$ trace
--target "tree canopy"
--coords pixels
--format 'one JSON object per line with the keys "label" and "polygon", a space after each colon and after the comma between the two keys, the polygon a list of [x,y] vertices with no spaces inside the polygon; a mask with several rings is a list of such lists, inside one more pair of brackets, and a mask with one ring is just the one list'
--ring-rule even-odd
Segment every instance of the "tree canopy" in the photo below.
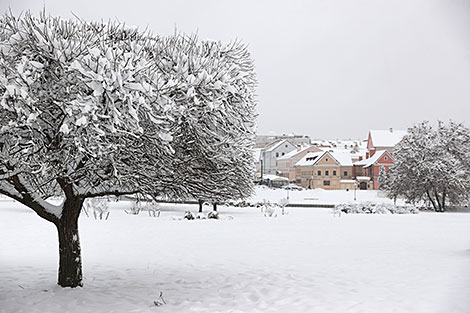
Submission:
{"label": "tree canopy", "polygon": [[409,201],[414,202],[425,200],[430,201],[436,211],[444,211],[446,203],[461,204],[470,200],[470,130],[462,124],[451,122],[447,123],[439,122],[437,127],[433,127],[427,122],[423,122],[409,129],[408,133],[397,146],[394,155],[394,165],[389,171],[385,185],[385,189],[391,197],[403,196]]}
{"label": "tree canopy", "polygon": [[[135,193],[143,195],[214,199],[247,197],[252,191],[252,148],[254,139],[255,115],[254,91],[256,84],[253,63],[245,46],[239,42],[226,44],[210,41],[199,41],[197,37],[178,34],[168,37],[159,37],[116,22],[88,22],[81,20],[66,20],[43,13],[36,17],[27,12],[18,17],[6,13],[0,20],[0,192],[30,207],[40,216],[58,226],[61,248],[66,249],[73,235],[79,236],[76,224],[84,198]],[[58,283],[64,286],[81,285],[81,262],[79,276],[67,281],[72,270],[61,279],[62,251]],[[65,200],[60,206],[53,206],[46,201],[50,196],[62,196]]]}

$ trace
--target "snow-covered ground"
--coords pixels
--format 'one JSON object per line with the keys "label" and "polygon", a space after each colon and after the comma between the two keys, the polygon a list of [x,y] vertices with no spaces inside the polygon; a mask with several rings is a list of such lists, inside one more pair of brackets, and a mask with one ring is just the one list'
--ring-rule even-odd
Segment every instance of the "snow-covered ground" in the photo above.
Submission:
{"label": "snow-covered ground", "polygon": [[[333,204],[353,202],[355,197],[357,202],[370,201],[384,203],[393,203],[393,200],[387,198],[379,192],[374,190],[348,190],[350,191],[343,190],[305,189],[300,191],[294,190],[274,189],[263,186],[256,186],[255,191],[256,191],[250,201],[262,201],[264,200],[274,202],[278,202],[280,199],[289,197],[289,202],[299,204]],[[402,204],[405,202],[398,199],[397,204]]]}
{"label": "snow-covered ground", "polygon": [[[333,216],[330,209],[288,209],[289,214],[275,218],[265,218],[258,209],[219,207],[222,220],[178,220],[171,217],[181,217],[186,209],[197,210],[197,205],[162,205],[160,218],[149,217],[145,212],[137,216],[124,214],[129,202],[112,203],[109,220],[95,220],[82,214],[80,224],[85,284],[83,288],[63,289],[56,286],[58,256],[56,231],[53,225],[43,220],[30,210],[11,201],[0,201],[0,312],[78,312],[329,312],[381,312],[470,313],[470,213],[422,213],[414,215],[351,215]],[[258,197],[284,198],[284,191],[278,191],[277,196],[265,190],[265,194],[259,193]],[[322,191],[323,199],[335,200],[335,192]],[[166,303],[158,307],[153,304],[161,292]],[[373,193],[363,193],[364,197],[376,198]],[[290,192],[290,197],[297,197],[296,192]]]}

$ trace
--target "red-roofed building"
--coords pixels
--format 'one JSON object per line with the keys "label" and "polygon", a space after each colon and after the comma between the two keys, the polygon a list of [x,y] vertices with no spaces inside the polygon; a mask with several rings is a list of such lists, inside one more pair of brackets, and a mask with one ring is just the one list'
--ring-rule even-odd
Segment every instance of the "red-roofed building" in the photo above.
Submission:
{"label": "red-roofed building", "polygon": [[[382,150],[377,152],[371,157],[365,160],[359,161],[354,163],[354,171],[355,177],[358,181],[358,189],[372,189],[377,190],[379,186],[378,185],[378,180],[381,166],[385,168],[385,172],[388,173],[389,168],[393,166],[394,162],[391,153],[386,150]],[[364,177],[368,177],[368,180],[364,179]],[[363,179],[359,179],[360,176]]]}
{"label": "red-roofed building", "polygon": [[387,150],[392,153],[395,147],[407,133],[407,131],[401,130],[393,130],[393,127],[388,130],[370,130],[368,136],[367,145],[367,149],[368,153],[366,154],[366,158],[372,157],[377,151]]}

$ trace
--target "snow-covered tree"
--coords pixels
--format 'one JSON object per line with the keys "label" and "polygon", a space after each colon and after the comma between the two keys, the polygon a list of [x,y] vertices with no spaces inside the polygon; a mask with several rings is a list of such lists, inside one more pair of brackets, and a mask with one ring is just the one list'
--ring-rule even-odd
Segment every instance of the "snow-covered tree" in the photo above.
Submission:
{"label": "snow-covered tree", "polygon": [[379,171],[378,184],[378,189],[382,189],[386,187],[385,186],[387,180],[386,171],[384,166],[381,166]]}
{"label": "snow-covered tree", "polygon": [[427,121],[409,129],[409,132],[396,147],[394,165],[389,171],[386,186],[387,193],[392,197],[403,196],[410,202],[414,202],[422,200],[429,200],[436,211],[444,211],[447,203],[458,204],[468,200],[470,196],[470,131],[464,125],[452,122],[446,124],[439,122],[437,128],[433,128]]}
{"label": "snow-covered tree", "polygon": [[[182,197],[199,191],[204,184],[196,184],[197,172],[187,182],[179,172],[183,167],[174,166],[187,155],[179,145],[183,144],[185,133],[184,127],[190,126],[194,137],[201,143],[213,143],[223,139],[232,148],[229,160],[245,155],[249,148],[251,130],[237,132],[236,140],[228,141],[225,133],[216,129],[208,133],[211,127],[224,125],[230,131],[243,126],[252,127],[253,117],[246,116],[242,106],[253,111],[253,70],[246,49],[239,44],[229,45],[202,43],[182,35],[162,38],[115,23],[94,23],[49,17],[44,13],[37,18],[27,12],[17,18],[7,13],[0,20],[0,192],[15,199],[34,210],[41,217],[55,224],[58,230],[60,252],[58,285],[74,287],[82,285],[81,257],[77,221],[85,199],[113,195],[136,194],[158,196],[165,195]],[[204,162],[215,156],[222,144],[197,146],[198,152],[204,155]],[[46,201],[49,197],[58,195],[64,198],[63,204],[55,206]],[[208,108],[214,104],[206,99],[213,99],[220,108],[212,113]],[[229,66],[222,69],[218,65],[225,57]],[[247,173],[237,173],[244,184]],[[224,191],[225,181],[218,181]],[[251,190],[249,182],[243,190]],[[225,168],[217,163],[214,169]],[[199,128],[199,118],[205,124]],[[214,175],[203,178],[213,179]]]}
{"label": "snow-covered tree", "polygon": [[[182,68],[185,75],[179,79],[191,82],[192,87],[178,90],[181,101],[175,102],[183,113],[175,124],[174,132],[176,156],[173,160],[173,168],[178,181],[183,183],[187,196],[199,200],[201,210],[203,201],[215,203],[230,200],[236,200],[248,197],[253,191],[253,162],[251,149],[254,141],[255,104],[253,91],[256,83],[252,63],[245,46],[238,43],[224,45],[219,42],[208,42],[198,45],[177,42],[169,46],[188,46],[184,54],[174,55],[172,59],[176,69]],[[181,76],[176,72],[174,76]]]}

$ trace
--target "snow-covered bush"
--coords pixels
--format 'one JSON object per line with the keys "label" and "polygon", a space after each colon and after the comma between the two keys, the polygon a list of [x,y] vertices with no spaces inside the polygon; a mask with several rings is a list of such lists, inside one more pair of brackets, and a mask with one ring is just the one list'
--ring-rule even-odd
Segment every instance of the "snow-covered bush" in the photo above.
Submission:
{"label": "snow-covered bush", "polygon": [[102,220],[103,219],[107,220],[109,216],[110,213],[108,209],[108,199],[104,198],[91,198],[85,200],[82,209],[87,216],[88,217],[92,214],[95,220],[96,219]]}
{"label": "snow-covered bush", "polygon": [[210,211],[207,216],[208,219],[219,219],[219,213],[216,211]]}
{"label": "snow-covered bush", "polygon": [[147,211],[149,216],[152,217],[159,217],[160,215],[159,205],[157,202],[153,201],[142,201],[138,200],[134,202],[128,210],[124,210],[126,214],[134,215],[138,215],[139,214],[143,211]]}
{"label": "snow-covered bush", "polygon": [[198,212],[195,217],[195,219],[207,219],[207,218],[206,214],[202,212]]}
{"label": "snow-covered bush", "polygon": [[184,214],[183,218],[189,220],[194,220],[195,218],[194,214],[190,211],[185,211]]}
{"label": "snow-covered bush", "polygon": [[416,207],[412,206],[408,206],[389,204],[384,203],[364,202],[360,202],[358,203],[351,203],[337,204],[333,210],[333,212],[336,216],[336,214],[341,215],[341,213],[352,214],[416,214],[420,212]]}
{"label": "snow-covered bush", "polygon": [[281,214],[283,215],[287,214],[286,210],[285,209],[288,204],[289,204],[289,200],[286,198],[282,198],[282,200],[281,198],[277,204],[281,209]]}

